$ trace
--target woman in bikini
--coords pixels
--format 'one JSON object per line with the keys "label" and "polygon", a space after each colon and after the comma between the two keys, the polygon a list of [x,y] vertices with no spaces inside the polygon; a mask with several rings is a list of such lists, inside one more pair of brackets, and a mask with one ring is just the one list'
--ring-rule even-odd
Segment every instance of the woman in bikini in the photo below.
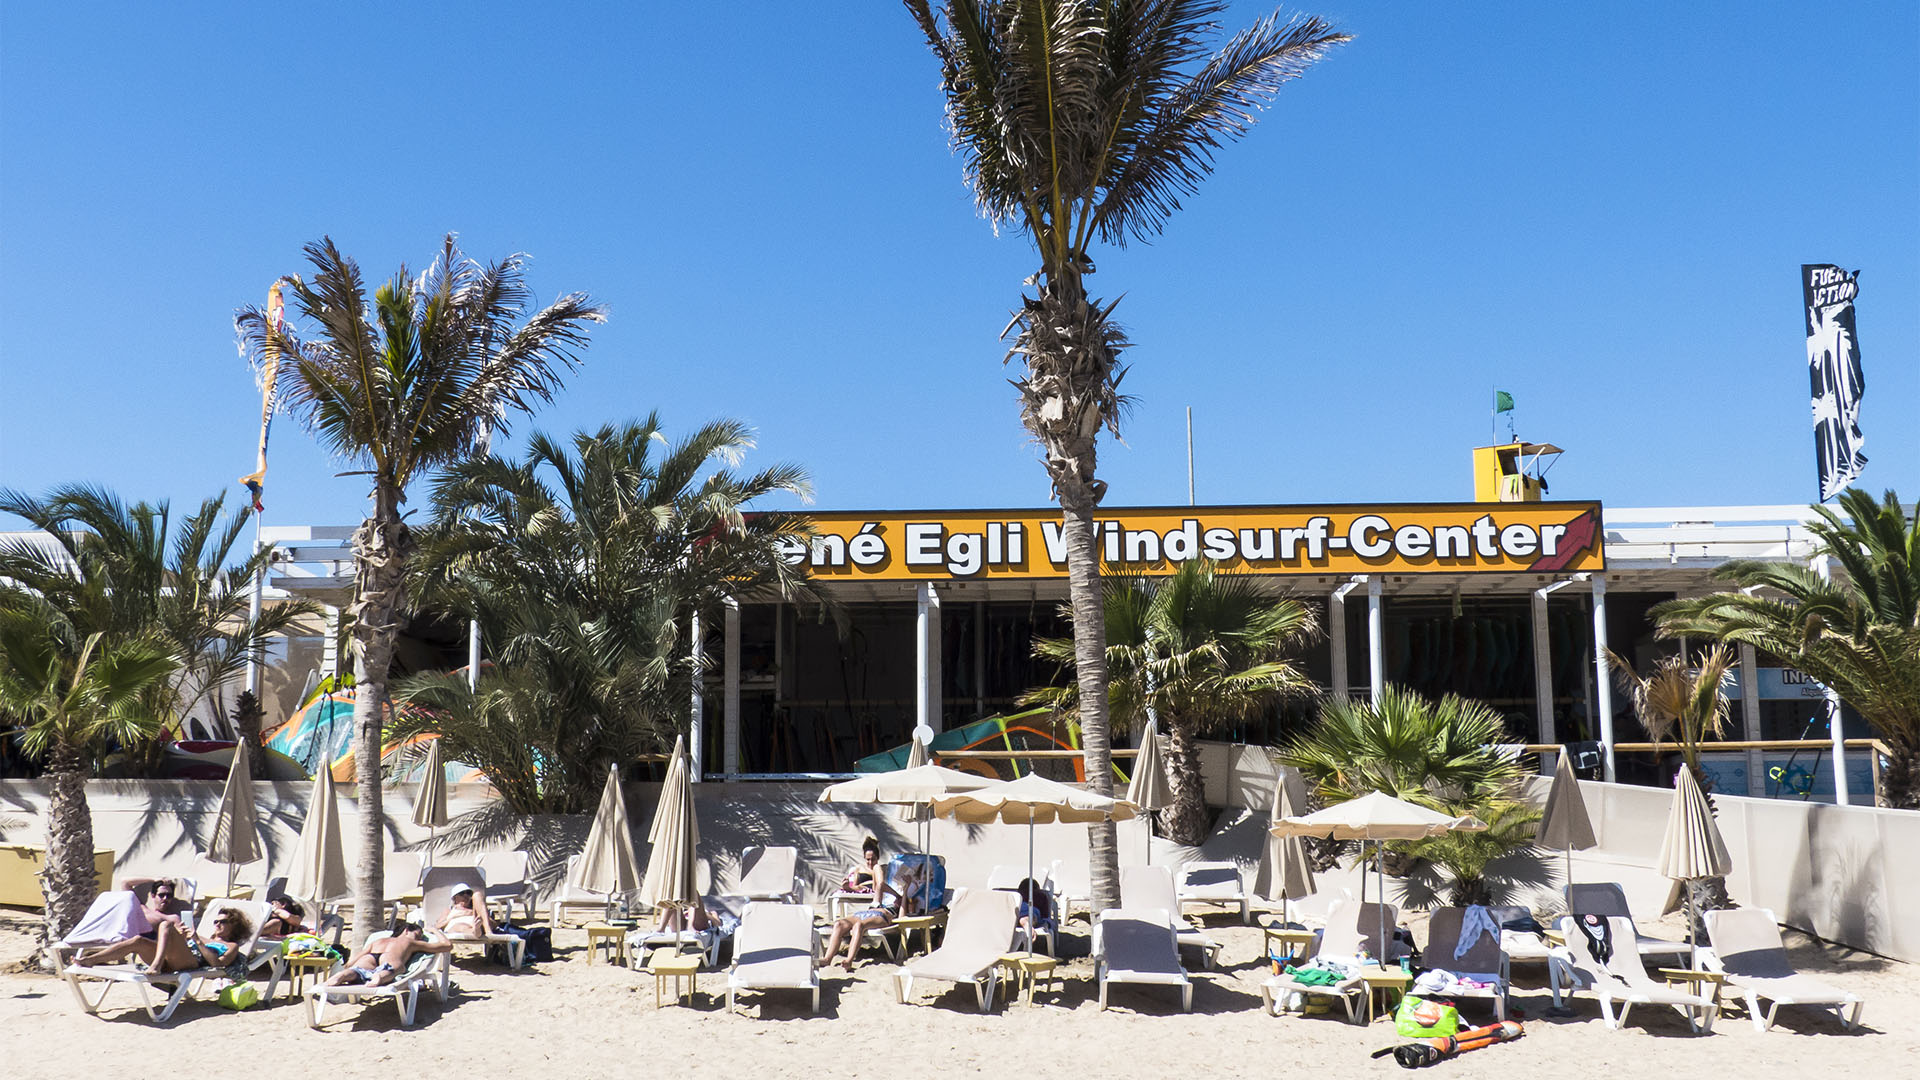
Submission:
{"label": "woman in bikini", "polygon": [[434,928],[443,931],[450,937],[471,938],[486,937],[493,932],[485,907],[483,896],[477,899],[474,888],[464,884],[455,885],[451,900],[451,905]]}
{"label": "woman in bikini", "polygon": [[875,873],[875,905],[836,920],[821,967],[832,965],[843,940],[847,943],[846,957],[842,965],[845,970],[852,972],[865,932],[891,925],[901,914],[915,911],[914,882],[909,872],[901,871],[898,884],[887,882],[883,873]]}
{"label": "woman in bikini", "polygon": [[234,951],[251,936],[253,928],[244,913],[230,907],[222,907],[215,917],[212,935],[204,938],[177,922],[165,922],[157,925],[154,938],[134,937],[79,956],[75,962],[82,966],[113,964],[131,956],[150,967],[157,974],[194,970],[198,968],[224,966],[234,957]]}
{"label": "woman in bikini", "polygon": [[370,944],[327,982],[332,986],[370,985],[379,986],[391,983],[415,953],[443,953],[452,951],[452,943],[444,937],[437,941],[427,941],[421,924],[398,919],[390,928],[390,936]]}

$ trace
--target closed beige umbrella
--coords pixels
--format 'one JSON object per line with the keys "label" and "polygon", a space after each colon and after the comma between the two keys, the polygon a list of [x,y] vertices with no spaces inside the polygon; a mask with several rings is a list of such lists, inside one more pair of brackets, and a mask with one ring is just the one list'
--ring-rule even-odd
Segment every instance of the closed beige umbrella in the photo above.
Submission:
{"label": "closed beige umbrella", "polygon": [[237,865],[255,861],[263,855],[258,833],[258,822],[251,777],[252,746],[245,739],[236,744],[229,773],[210,836],[207,842],[205,856],[209,861],[226,863],[228,867],[227,892],[231,893]]}
{"label": "closed beige umbrella", "polygon": [[[1287,901],[1301,899],[1312,894],[1316,886],[1304,838],[1299,835],[1277,835],[1270,832],[1265,843],[1254,886],[1255,895],[1282,900],[1282,924],[1288,922]],[[1304,803],[1304,794],[1295,790],[1301,783],[1297,773],[1284,768],[1278,773],[1269,821],[1278,822],[1297,815]]]}
{"label": "closed beige umbrella", "polygon": [[1566,882],[1571,883],[1571,852],[1596,847],[1597,839],[1567,753],[1560,753],[1543,814],[1536,832],[1536,846],[1566,853]]}
{"label": "closed beige umbrella", "polygon": [[690,771],[683,740],[677,739],[673,756],[649,832],[650,850],[639,898],[643,904],[654,907],[688,904],[698,899],[697,858],[699,832],[690,780]]}
{"label": "closed beige umbrella", "polygon": [[[950,816],[965,824],[1023,823],[1029,826],[1029,855],[1028,878],[1032,880],[1034,857],[1034,826],[1041,823],[1084,823],[1125,820],[1136,816],[1137,808],[1130,802],[1079,789],[1032,773],[1014,780],[990,784],[979,789],[934,800],[932,808],[935,815]],[[1029,927],[1028,952],[1033,946]]]}
{"label": "closed beige umbrella", "polygon": [[430,828],[430,842],[427,851],[427,868],[432,867],[437,829],[448,823],[447,797],[444,767],[442,761],[442,739],[435,738],[430,741],[422,777],[416,793],[412,820],[415,825]]}
{"label": "closed beige umbrella", "polygon": [[313,789],[285,887],[289,895],[317,905],[346,895],[350,889],[341,842],[335,785],[330,769],[322,768],[315,775]]}
{"label": "closed beige umbrella", "polygon": [[[1469,815],[1451,816],[1400,800],[1376,791],[1305,816],[1280,818],[1271,825],[1270,832],[1277,836],[1312,836],[1331,839],[1354,839],[1378,843],[1390,840],[1415,840],[1443,835],[1451,831],[1484,831],[1488,826]],[[1380,912],[1384,921],[1384,866],[1378,873]],[[1387,940],[1382,922],[1380,932],[1384,949]],[[1363,903],[1365,877],[1363,869],[1362,898]]]}
{"label": "closed beige umbrella", "polygon": [[575,864],[571,884],[588,891],[624,898],[640,888],[642,881],[617,766],[610,766],[608,778],[582,854]]}
{"label": "closed beige umbrella", "polygon": [[[1664,876],[1681,883],[1704,878],[1725,877],[1732,869],[1729,852],[1715,821],[1710,803],[1689,769],[1681,767],[1665,833],[1655,869]],[[1687,897],[1688,937],[1698,958],[1692,890],[1682,885]]]}
{"label": "closed beige umbrella", "polygon": [[1151,865],[1152,814],[1173,804],[1173,796],[1160,750],[1157,723],[1150,721],[1142,733],[1126,796],[1146,817],[1147,861]]}

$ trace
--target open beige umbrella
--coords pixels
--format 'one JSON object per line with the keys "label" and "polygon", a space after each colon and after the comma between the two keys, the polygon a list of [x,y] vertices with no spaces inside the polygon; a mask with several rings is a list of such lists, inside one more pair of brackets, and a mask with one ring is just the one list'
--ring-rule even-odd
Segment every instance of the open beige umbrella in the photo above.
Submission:
{"label": "open beige umbrella", "polygon": [[448,824],[447,794],[440,738],[430,740],[423,772],[415,798],[412,820],[415,825],[430,828],[430,839],[426,860],[428,869],[432,868],[437,829]]}
{"label": "open beige umbrella", "polygon": [[[1282,900],[1282,924],[1288,923],[1287,902],[1311,895],[1316,885],[1302,835],[1278,835],[1270,832],[1265,843],[1254,886],[1255,895]],[[1303,793],[1294,791],[1300,783],[1297,773],[1284,769],[1278,773],[1269,821],[1278,822],[1296,815],[1305,801]]]}
{"label": "open beige umbrella", "polygon": [[1566,882],[1571,884],[1571,851],[1593,848],[1598,842],[1567,753],[1561,753],[1536,835],[1537,847],[1566,852]]}
{"label": "open beige umbrella", "polygon": [[1150,721],[1142,733],[1126,796],[1146,817],[1147,863],[1151,864],[1152,814],[1171,805],[1173,796],[1160,749],[1156,722]]}
{"label": "open beige umbrella", "polygon": [[[1133,803],[1077,788],[1030,773],[1025,776],[934,800],[931,808],[936,815],[951,816],[965,824],[1007,823],[1029,825],[1029,852],[1028,879],[1033,877],[1034,849],[1034,826],[1041,823],[1087,823],[1130,819],[1138,813]],[[1029,928],[1028,952],[1033,947]]]}
{"label": "open beige umbrella", "polygon": [[1679,772],[1668,822],[1655,869],[1665,877],[1682,883],[1687,899],[1688,938],[1698,959],[1692,890],[1683,884],[1696,879],[1726,876],[1732,868],[1729,852],[1715,822],[1711,806],[1690,769],[1683,767]]}
{"label": "open beige umbrella", "polygon": [[640,891],[640,901],[649,907],[688,904],[698,899],[697,858],[699,832],[690,779],[690,768],[683,740],[678,738],[649,833],[651,847]]}
{"label": "open beige umbrella", "polygon": [[251,778],[252,746],[244,739],[236,744],[228,776],[211,833],[206,844],[205,856],[209,861],[226,863],[228,867],[227,892],[231,893],[237,865],[257,861],[263,854],[257,830],[258,821]]}
{"label": "open beige umbrella", "polygon": [[827,787],[819,797],[819,802],[839,804],[860,803],[908,806],[930,803],[940,798],[974,790],[997,783],[989,778],[936,765],[923,765],[913,768],[862,775]]}
{"label": "open beige umbrella", "polygon": [[317,904],[347,895],[350,889],[341,842],[335,785],[330,768],[321,768],[315,775],[312,793],[285,886],[288,895]]}
{"label": "open beige umbrella", "polygon": [[[1328,807],[1310,815],[1284,817],[1274,821],[1269,831],[1276,836],[1311,836],[1324,838],[1370,841],[1376,845],[1388,840],[1417,840],[1446,834],[1451,831],[1484,831],[1488,826],[1471,816],[1451,816],[1395,798],[1378,791]],[[1384,869],[1382,865],[1378,871],[1379,900],[1382,922],[1380,932],[1384,949],[1387,939],[1384,930]],[[1363,869],[1362,900],[1364,904],[1365,878]]]}
{"label": "open beige umbrella", "polygon": [[612,897],[618,896],[623,899],[641,888],[642,881],[617,766],[610,766],[608,778],[582,853],[575,865],[570,883],[584,890],[608,895],[611,907]]}

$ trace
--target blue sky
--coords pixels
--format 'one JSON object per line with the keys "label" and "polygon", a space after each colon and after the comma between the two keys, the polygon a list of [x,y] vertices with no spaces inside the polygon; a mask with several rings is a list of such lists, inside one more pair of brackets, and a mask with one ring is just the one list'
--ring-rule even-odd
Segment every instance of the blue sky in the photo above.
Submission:
{"label": "blue sky", "polygon": [[[821,509],[1043,505],[1047,481],[1020,427],[997,336],[1035,260],[1020,236],[997,236],[974,212],[943,131],[934,63],[901,8],[864,4],[614,5],[423,4],[283,6],[5,5],[0,24],[0,485],[35,491],[77,479],[190,505],[252,469],[259,395],[234,350],[230,315],[300,263],[300,245],[328,233],[375,279],[430,258],[447,229],[483,258],[524,250],[540,297],[585,289],[612,309],[560,401],[514,430],[566,431],[660,411],[671,429],[732,415],[759,429],[755,464],[791,459],[812,471]],[[1435,5],[1348,1],[1316,7],[1357,38],[1287,90],[1155,243],[1099,253],[1095,292],[1114,297],[1133,340],[1125,444],[1102,445],[1110,506],[1186,501],[1184,409],[1194,407],[1199,502],[1436,501],[1470,498],[1468,448],[1486,439],[1491,390],[1514,393],[1520,435],[1566,446],[1552,494],[1625,506],[1797,503],[1814,497],[1814,471],[1797,276],[1802,261],[1862,268],[1858,323],[1867,377],[1865,486],[1920,492],[1920,10],[1911,4]],[[269,524],[348,523],[362,516],[365,489],[284,416],[276,426],[267,494]],[[1234,27],[1268,9],[1236,5]]]}

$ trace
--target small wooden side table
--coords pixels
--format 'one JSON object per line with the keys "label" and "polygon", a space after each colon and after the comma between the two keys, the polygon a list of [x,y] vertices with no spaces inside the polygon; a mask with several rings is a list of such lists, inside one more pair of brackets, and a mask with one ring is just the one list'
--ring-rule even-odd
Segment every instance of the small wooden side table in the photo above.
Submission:
{"label": "small wooden side table", "polygon": [[1413,976],[1397,967],[1368,966],[1360,969],[1359,974],[1367,987],[1367,1021],[1370,1025],[1376,1018],[1376,997],[1391,992],[1394,996],[1396,1005],[1414,981]]}
{"label": "small wooden side table", "polygon": [[333,968],[336,962],[330,955],[294,955],[286,958],[289,996],[296,1000],[300,997],[305,980],[310,976],[317,981],[324,979]]}
{"label": "small wooden side table", "polygon": [[[1707,996],[1714,1006],[1720,1007],[1721,989],[1727,983],[1724,973],[1694,969],[1676,968],[1660,968],[1657,974],[1669,985],[1686,984],[1688,993],[1698,996]],[[1712,990],[1703,992],[1703,986],[1710,986]]]}
{"label": "small wooden side table", "polygon": [[1297,964],[1304,960],[1318,936],[1315,931],[1282,927],[1268,926],[1263,928],[1265,948],[1269,957],[1274,956],[1273,946],[1278,943],[1284,950],[1284,961]]}
{"label": "small wooden side table", "polygon": [[1003,954],[997,961],[997,966],[1006,972],[1005,986],[1009,1003],[1024,990],[1024,996],[1028,1007],[1034,1006],[1037,979],[1043,977],[1049,979],[1051,991],[1057,994],[1059,989],[1058,958],[1040,953],[1020,952]]}
{"label": "small wooden side table", "polygon": [[931,952],[933,947],[931,941],[934,928],[946,925],[948,913],[941,911],[923,915],[898,917],[894,924],[902,931],[902,959],[911,954],[911,941],[913,933],[917,930],[923,933],[924,951]]}
{"label": "small wooden side table", "polygon": [[689,1006],[697,988],[697,978],[702,958],[701,954],[681,954],[662,950],[655,953],[648,962],[648,971],[654,975],[656,980],[656,1008],[661,1007],[661,994],[669,978],[674,979],[674,996],[677,1005],[682,995],[680,981],[683,977],[689,980],[689,986],[685,992]]}
{"label": "small wooden side table", "polygon": [[609,962],[625,965],[631,964],[627,940],[629,929],[602,923],[592,923],[585,927],[588,940],[587,963],[592,964],[596,955],[603,947],[609,951]]}

